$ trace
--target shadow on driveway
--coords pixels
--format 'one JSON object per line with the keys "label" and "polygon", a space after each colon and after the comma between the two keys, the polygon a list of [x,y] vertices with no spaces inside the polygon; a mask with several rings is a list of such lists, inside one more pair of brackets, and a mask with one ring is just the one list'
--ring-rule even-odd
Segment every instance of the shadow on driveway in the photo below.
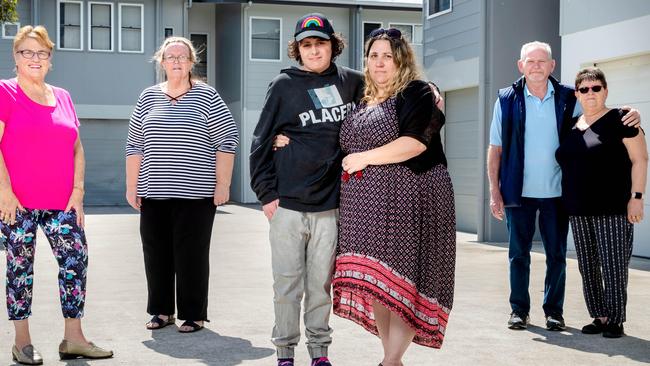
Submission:
{"label": "shadow on driveway", "polygon": [[615,339],[604,338],[601,334],[591,335],[582,334],[580,329],[569,327],[564,332],[549,331],[544,328],[530,325],[527,330],[541,337],[532,339],[536,341],[559,347],[569,348],[588,353],[603,354],[611,357],[618,356],[622,356],[631,360],[644,363],[650,363],[650,341],[643,339],[627,335],[621,338]]}
{"label": "shadow on driveway", "polygon": [[145,346],[156,352],[178,359],[196,360],[210,366],[233,366],[241,364],[245,360],[255,360],[265,358],[275,353],[273,349],[268,348],[254,347],[249,340],[221,335],[207,328],[195,333],[185,334],[179,333],[176,326],[172,326],[151,333],[153,339],[142,342]]}

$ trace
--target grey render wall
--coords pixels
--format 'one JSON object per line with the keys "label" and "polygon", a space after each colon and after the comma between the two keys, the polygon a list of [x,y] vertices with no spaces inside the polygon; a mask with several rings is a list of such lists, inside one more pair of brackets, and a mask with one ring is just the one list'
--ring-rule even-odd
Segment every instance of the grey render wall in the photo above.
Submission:
{"label": "grey render wall", "polygon": [[561,10],[560,33],[562,35],[573,33],[608,24],[630,19],[650,13],[650,1],[646,0],[622,0],[618,1],[604,0],[561,0],[560,3]]}
{"label": "grey render wall", "polygon": [[442,133],[448,162],[448,168],[454,185],[457,222],[458,229],[469,232],[477,230],[477,221],[482,219],[479,215],[478,191],[481,184],[479,171],[483,165],[477,158],[478,140],[477,136],[479,113],[478,105],[479,63],[479,55],[481,43],[480,23],[481,15],[481,0],[454,0],[451,12],[427,19],[427,8],[423,10],[424,28],[424,66],[427,77],[435,82],[445,94],[446,102],[447,124]]}
{"label": "grey render wall", "polygon": [[478,85],[478,59],[480,50],[481,36],[479,24],[481,15],[480,10],[482,0],[454,0],[452,6],[452,12],[428,19],[427,20],[426,8],[423,13],[424,29],[423,64],[428,77],[436,82],[443,91],[472,87]]}
{"label": "grey render wall", "polygon": [[478,57],[479,52],[480,32],[479,26],[480,8],[480,0],[454,0],[452,4],[452,12],[428,19],[427,14],[423,14],[426,23],[425,32],[425,48],[424,61],[425,65],[429,65],[447,61],[458,61],[471,58]]}
{"label": "grey render wall", "polygon": [[[228,106],[238,126],[241,136],[242,126],[242,64],[241,55],[244,55],[242,33],[242,4],[221,4],[216,6],[215,35],[216,67],[215,86],[221,96]],[[231,187],[231,199],[242,202],[244,191],[248,189],[248,170],[242,170],[242,162],[248,160],[248,151],[250,147],[240,143],[235,157],[237,161],[235,165]]]}
{"label": "grey render wall", "polygon": [[[485,6],[485,12],[486,16],[484,33],[485,41],[482,55],[479,98],[481,103],[479,113],[480,135],[483,139],[481,143],[482,160],[485,161],[485,152],[489,143],[489,128],[498,89],[511,85],[514,80],[521,76],[517,68],[516,62],[519,58],[521,46],[525,43],[536,40],[549,43],[553,50],[553,55],[557,65],[554,75],[559,79],[561,44],[558,32],[559,26],[559,0],[547,0],[543,1],[531,0],[503,0],[499,1],[486,1]],[[489,195],[487,178],[484,171],[483,176],[484,188],[482,204],[483,210],[484,228],[479,234],[479,240],[492,241],[507,241],[505,223],[497,221],[491,216],[489,206]]]}
{"label": "grey render wall", "polygon": [[[13,39],[2,39],[0,36],[0,79],[15,78],[14,68],[15,64],[13,56]],[[21,26],[32,24],[32,16],[31,1],[19,1],[17,8],[19,16],[19,22]]]}
{"label": "grey render wall", "polygon": [[[88,51],[87,24],[88,26],[88,2],[84,1],[83,13],[84,21],[84,51],[78,51],[56,50],[53,59],[54,68],[48,76],[48,82],[67,89],[71,94],[76,105],[101,105],[105,106],[118,105],[134,105],[140,92],[146,87],[156,83],[155,72],[150,61],[157,45],[155,26],[155,0],[150,0],[127,1],[134,4],[144,4],[144,53],[131,54],[118,52],[117,37],[117,23],[118,1],[114,1],[113,13],[115,20],[113,31],[113,36],[116,40],[113,52],[96,52]],[[38,4],[39,8],[40,23],[46,26],[52,38],[56,40],[56,0],[40,0]]]}

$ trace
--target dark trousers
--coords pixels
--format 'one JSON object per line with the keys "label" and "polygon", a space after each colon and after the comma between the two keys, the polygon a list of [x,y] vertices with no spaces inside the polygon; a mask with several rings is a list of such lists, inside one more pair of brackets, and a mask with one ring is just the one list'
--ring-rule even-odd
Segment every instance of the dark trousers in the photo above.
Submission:
{"label": "dark trousers", "polygon": [[512,311],[522,314],[528,314],[530,310],[529,280],[530,276],[530,254],[535,228],[535,220],[539,211],[539,227],[546,256],[546,270],[544,290],[543,308],[546,315],[562,315],[565,290],[566,270],[566,255],[568,228],[568,217],[562,207],[560,198],[524,198],[520,207],[509,207],[505,209],[509,236],[510,288],[511,288],[510,301]]}
{"label": "dark trousers", "polygon": [[608,321],[617,324],[625,322],[626,318],[627,287],[628,281],[628,267],[631,257],[633,245],[633,225],[627,219],[626,215],[606,215],[602,216],[571,216],[570,218],[580,272],[582,276],[584,298],[591,317],[608,317]]}
{"label": "dark trousers", "polygon": [[148,298],[147,313],[154,314],[170,315],[175,313],[174,298],[176,284],[176,299],[179,319],[196,321],[207,320],[208,291],[209,281],[209,252],[211,235],[216,208],[211,197],[206,199],[166,199],[162,200],[142,199],[140,231],[143,245],[145,267],[148,289]]}

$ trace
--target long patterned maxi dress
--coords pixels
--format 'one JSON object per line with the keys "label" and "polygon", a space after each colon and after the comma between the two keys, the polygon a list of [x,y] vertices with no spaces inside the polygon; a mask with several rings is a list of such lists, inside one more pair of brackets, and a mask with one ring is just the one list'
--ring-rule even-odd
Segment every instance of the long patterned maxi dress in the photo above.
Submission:
{"label": "long patterned maxi dress", "polygon": [[[377,301],[402,318],[416,333],[413,342],[429,347],[441,348],[453,300],[456,243],[454,198],[450,177],[444,165],[440,164],[421,174],[416,174],[401,163],[366,167],[361,178],[353,176],[341,182],[340,231],[333,285],[334,295],[334,313],[357,323],[373,334],[378,335],[372,307],[373,301]],[[362,104],[342,124],[340,135],[341,146],[345,154],[365,151],[385,145],[399,137],[399,124],[396,109],[396,98],[391,98],[373,107]]]}

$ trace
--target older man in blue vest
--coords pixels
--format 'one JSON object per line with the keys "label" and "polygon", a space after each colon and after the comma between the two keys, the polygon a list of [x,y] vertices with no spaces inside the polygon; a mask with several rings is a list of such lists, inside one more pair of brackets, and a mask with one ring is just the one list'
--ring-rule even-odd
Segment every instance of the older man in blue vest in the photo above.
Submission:
{"label": "older man in blue vest", "polygon": [[[568,218],[561,205],[561,172],[555,157],[562,131],[566,129],[571,117],[581,115],[580,105],[576,101],[573,88],[560,83],[550,75],[555,67],[550,45],[536,41],[522,45],[518,69],[524,75],[507,88],[501,89],[495,105],[490,132],[490,145],[488,151],[488,174],[490,185],[490,204],[492,215],[501,221],[505,216],[509,233],[510,295],[509,299],[512,311],[508,323],[509,329],[526,329],[529,322],[530,298],[528,290],[530,270],[530,252],[535,229],[535,219],[539,211],[539,227],[546,256],[546,269],[543,304],[547,330],[562,330],[566,328],[563,316],[566,272],[566,254],[568,227]],[[633,125],[640,123],[639,111],[633,110],[623,118],[623,123]]]}

